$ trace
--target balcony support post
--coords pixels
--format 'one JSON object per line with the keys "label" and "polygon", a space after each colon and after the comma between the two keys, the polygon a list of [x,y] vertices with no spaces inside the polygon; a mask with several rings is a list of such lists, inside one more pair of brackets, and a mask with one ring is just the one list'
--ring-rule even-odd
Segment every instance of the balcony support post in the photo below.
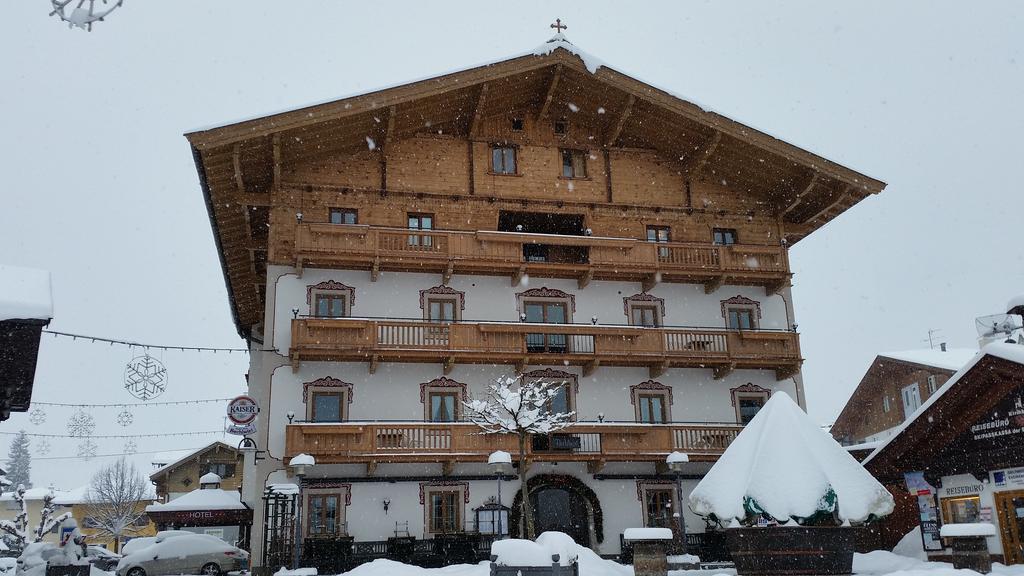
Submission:
{"label": "balcony support post", "polygon": [[447,285],[450,281],[453,275],[454,271],[454,261],[449,261],[445,270],[442,275],[442,284]]}
{"label": "balcony support post", "polygon": [[720,275],[713,278],[709,280],[704,283],[704,290],[706,294],[712,294],[725,283],[726,278],[724,275]]}
{"label": "balcony support post", "polygon": [[380,257],[375,257],[371,270],[371,282],[377,282],[379,278],[380,274]]}
{"label": "balcony support post", "polygon": [[443,375],[449,375],[453,371],[456,361],[454,356],[449,356],[444,359],[443,364]]}
{"label": "balcony support post", "polygon": [[648,292],[656,286],[658,282],[658,273],[654,273],[646,276],[643,280],[641,285],[643,292]]}
{"label": "balcony support post", "polygon": [[379,365],[379,355],[374,354],[370,356],[368,367],[369,374],[375,374]]}
{"label": "balcony support post", "polygon": [[594,475],[600,473],[604,468],[606,464],[606,461],[602,459],[603,460],[587,461],[587,470],[589,474]]}
{"label": "balcony support post", "polygon": [[800,364],[793,364],[775,369],[776,377],[776,381],[781,381],[789,378],[796,375],[800,372]]}
{"label": "balcony support post", "polygon": [[777,294],[790,285],[790,280],[787,276],[787,278],[772,281],[765,284],[765,292],[766,296],[772,296]]}
{"label": "balcony support post", "polygon": [[649,377],[652,379],[657,378],[664,374],[667,369],[667,362],[659,362],[649,366]]}
{"label": "balcony support post", "polygon": [[524,357],[517,361],[515,365],[515,372],[520,375],[525,373],[528,362],[528,357]]}
{"label": "balcony support post", "polygon": [[579,289],[585,289],[593,279],[594,275],[594,269],[587,269],[577,280]]}
{"label": "balcony support post", "polygon": [[583,376],[586,377],[591,376],[599,368],[600,364],[600,359],[593,359],[585,364],[583,367]]}
{"label": "balcony support post", "polygon": [[293,373],[298,373],[300,366],[300,360],[298,355],[293,353],[290,360],[291,368]]}
{"label": "balcony support post", "polygon": [[455,462],[452,460],[446,460],[440,463],[442,468],[441,470],[442,476],[451,476],[453,472]]}
{"label": "balcony support post", "polygon": [[521,284],[522,280],[526,275],[526,265],[521,265],[513,274],[511,278],[511,287],[517,287]]}
{"label": "balcony support post", "polygon": [[373,476],[376,471],[379,462],[375,460],[371,460],[366,463],[366,476]]}
{"label": "balcony support post", "polygon": [[730,362],[730,363],[713,368],[713,378],[716,380],[720,380],[725,378],[733,372],[736,368],[736,362]]}
{"label": "balcony support post", "polygon": [[301,279],[303,276],[303,270],[304,264],[303,259],[301,255],[296,255],[296,262],[295,267],[298,279]]}

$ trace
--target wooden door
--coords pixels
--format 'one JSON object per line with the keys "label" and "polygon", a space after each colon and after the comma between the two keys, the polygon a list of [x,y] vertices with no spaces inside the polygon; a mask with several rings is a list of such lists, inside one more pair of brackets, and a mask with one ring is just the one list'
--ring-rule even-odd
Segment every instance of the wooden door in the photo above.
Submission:
{"label": "wooden door", "polygon": [[1019,564],[1024,563],[1024,491],[995,493],[995,503],[1001,529],[1001,534],[1005,564]]}

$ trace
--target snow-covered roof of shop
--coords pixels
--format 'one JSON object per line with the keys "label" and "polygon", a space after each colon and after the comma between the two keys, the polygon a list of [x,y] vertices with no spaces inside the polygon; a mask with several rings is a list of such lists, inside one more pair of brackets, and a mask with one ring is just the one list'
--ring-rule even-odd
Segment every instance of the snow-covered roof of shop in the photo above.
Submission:
{"label": "snow-covered roof of shop", "polygon": [[146,507],[146,512],[167,512],[200,510],[204,511],[215,510],[238,510],[247,508],[240,500],[240,494],[237,490],[228,491],[217,489],[202,489],[189,492],[166,503],[151,504]]}
{"label": "snow-covered roof of shop", "polygon": [[[55,499],[67,493],[67,491],[60,490],[47,487],[34,487],[26,490],[24,496],[25,500],[43,500],[46,495],[51,492],[55,495]],[[10,491],[0,494],[0,501],[10,501],[14,500],[14,491]]]}
{"label": "snow-covered roof of shop", "polygon": [[894,505],[892,495],[841,446],[825,432],[784,392],[776,392],[731,444],[690,495],[690,503],[695,512],[702,515],[714,514],[721,520],[746,518],[745,502],[749,497],[762,510],[778,520],[810,517],[820,510],[825,496],[831,490],[836,496],[837,514],[842,521],[863,522],[871,515],[883,516],[892,512]]}
{"label": "snow-covered roof of shop", "polygon": [[1024,346],[1017,344],[1010,344],[1003,342],[994,342],[984,347],[952,376],[913,413],[902,423],[890,437],[886,439],[863,461],[865,465],[870,462],[890,444],[909,426],[961,380],[984,356],[988,355],[1024,365]]}
{"label": "snow-covered roof of shop", "polygon": [[923,349],[881,353],[879,356],[955,371],[960,369],[979,353],[979,349],[967,348],[947,348],[946,352],[939,349]]}
{"label": "snow-covered roof of shop", "polygon": [[[163,464],[158,468],[150,473],[150,478],[161,474],[194,456],[208,450],[217,445],[221,445],[236,452],[236,448],[218,440],[214,441],[207,445],[197,449],[189,451],[177,451],[178,457],[173,459],[167,458],[168,461],[160,463],[155,457],[151,460],[154,465]],[[175,453],[165,453],[157,456],[174,456]]]}
{"label": "snow-covered roof of shop", "polygon": [[50,320],[53,316],[53,311],[50,272],[43,270],[17,267],[6,265],[0,265],[0,320],[23,319]]}

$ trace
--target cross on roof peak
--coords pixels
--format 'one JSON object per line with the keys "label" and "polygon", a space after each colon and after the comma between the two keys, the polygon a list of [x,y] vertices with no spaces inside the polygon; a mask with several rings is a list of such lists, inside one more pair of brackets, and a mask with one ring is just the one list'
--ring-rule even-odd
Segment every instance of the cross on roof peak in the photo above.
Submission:
{"label": "cross on roof peak", "polygon": [[569,28],[565,25],[561,24],[561,20],[557,18],[556,17],[556,22],[550,25],[550,27],[556,29],[557,34],[561,34],[562,30]]}

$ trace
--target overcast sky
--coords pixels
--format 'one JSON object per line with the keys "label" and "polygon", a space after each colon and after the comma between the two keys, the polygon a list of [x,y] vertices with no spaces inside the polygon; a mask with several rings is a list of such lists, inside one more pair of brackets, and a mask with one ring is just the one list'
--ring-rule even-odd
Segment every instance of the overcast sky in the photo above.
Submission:
{"label": "overcast sky", "polygon": [[[46,0],[20,0],[5,6],[5,27],[0,39],[0,106],[4,136],[0,142],[0,262],[52,270],[57,311],[51,329],[160,343],[239,347],[193,159],[182,133],[194,128],[331,99],[520,53],[546,41],[556,16],[568,24],[568,39],[616,68],[890,184],[881,195],[868,199],[798,244],[791,253],[810,414],[823,423],[833,420],[876,352],[924,347],[929,327],[955,347],[975,346],[974,316],[1002,312],[1009,297],[1024,291],[1024,201],[1018,172],[1024,158],[1023,4],[1014,2],[663,2],[517,3],[486,11],[480,2],[292,2],[181,0],[132,0],[88,34],[49,18]],[[124,364],[136,355],[123,347],[44,339],[33,397],[38,401],[130,402],[123,385]],[[170,383],[161,400],[228,397],[244,390],[245,356],[164,352]],[[117,409],[92,409],[99,435],[219,429],[223,405],[136,409],[131,427],[116,424]],[[33,481],[68,488],[85,483],[103,459],[35,459]],[[0,432],[64,433],[73,409],[48,408],[46,423],[33,426],[23,414],[0,425]],[[200,446],[216,437],[137,439],[141,452]],[[52,438],[50,456],[74,456],[78,441]],[[121,453],[125,440],[96,440],[100,453]],[[148,471],[150,454],[139,454],[138,465]]]}

